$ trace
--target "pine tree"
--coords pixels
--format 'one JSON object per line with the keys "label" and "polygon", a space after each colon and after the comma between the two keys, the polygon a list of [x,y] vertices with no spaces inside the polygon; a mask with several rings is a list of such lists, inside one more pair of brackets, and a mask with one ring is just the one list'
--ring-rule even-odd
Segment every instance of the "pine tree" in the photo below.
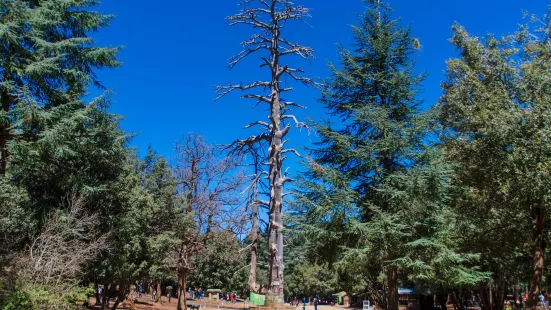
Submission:
{"label": "pine tree", "polygon": [[[332,253],[328,260],[336,263],[337,268],[359,271],[366,276],[368,287],[381,278],[380,272],[384,273],[386,297],[378,300],[389,309],[398,309],[398,280],[414,276],[430,278],[443,271],[451,272],[460,259],[435,232],[447,225],[445,217],[436,217],[445,205],[448,189],[445,182],[445,173],[436,165],[430,164],[439,157],[428,150],[432,147],[428,129],[431,124],[431,113],[421,113],[418,93],[424,76],[415,73],[413,56],[416,44],[410,30],[392,17],[388,4],[371,0],[358,28],[354,26],[355,51],[340,48],[341,68],[331,66],[332,74],[322,94],[321,102],[335,121],[316,124],[320,139],[313,151],[308,172],[298,193],[297,211],[303,214],[302,228],[319,243],[311,245],[317,252]],[[430,263],[436,255],[448,262],[437,266]],[[423,253],[435,253],[430,257],[423,257]],[[440,279],[441,283],[449,279]]]}
{"label": "pine tree", "polygon": [[0,100],[1,104],[0,121],[0,175],[4,175],[7,169],[9,153],[9,142],[35,140],[48,122],[55,110],[62,109],[63,105],[72,104],[81,99],[89,85],[101,86],[94,73],[94,69],[119,66],[115,56],[119,48],[94,47],[94,41],[88,35],[109,24],[111,17],[91,10],[98,2],[94,0],[52,0],[42,1],[18,0],[0,2],[0,8],[3,13],[0,19],[0,66],[2,70],[0,74]]}
{"label": "pine tree", "polygon": [[515,35],[498,38],[490,35],[485,40],[470,36],[463,27],[455,24],[452,42],[461,52],[461,57],[448,60],[447,81],[443,84],[444,94],[440,102],[442,119],[449,128],[450,137],[446,144],[447,157],[459,164],[453,182],[465,188],[465,193],[457,202],[457,207],[466,213],[470,211],[469,220],[478,224],[467,228],[478,232],[477,239],[486,250],[486,255],[481,258],[492,274],[494,291],[502,295],[491,305],[487,285],[483,283],[481,292],[487,296],[486,306],[500,310],[503,306],[504,277],[510,274],[510,269],[518,269],[518,262],[526,259],[524,244],[530,245],[532,260],[530,285],[527,306],[531,309],[535,308],[540,293],[548,231],[550,180],[549,166],[551,162],[551,155],[548,145],[551,134],[549,130],[551,91],[549,86],[551,62],[549,49],[551,22],[546,16],[539,29],[524,25]]}

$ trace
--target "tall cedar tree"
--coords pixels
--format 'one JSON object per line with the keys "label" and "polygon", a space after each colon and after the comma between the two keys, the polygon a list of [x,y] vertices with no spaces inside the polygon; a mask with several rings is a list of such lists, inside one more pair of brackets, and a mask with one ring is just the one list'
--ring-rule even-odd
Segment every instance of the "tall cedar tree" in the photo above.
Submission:
{"label": "tall cedar tree", "polygon": [[[147,236],[148,256],[146,260],[149,266],[148,275],[155,280],[155,284],[157,292],[161,292],[161,279],[168,278],[173,274],[173,270],[167,267],[166,257],[171,248],[177,245],[175,236],[177,231],[190,224],[178,216],[181,211],[178,201],[176,181],[173,171],[164,157],[157,155],[150,145],[148,151],[141,166],[142,176],[142,183],[144,187],[152,196],[154,202],[148,218],[148,229],[146,235]],[[158,294],[155,302],[161,303],[161,294]]]}
{"label": "tall cedar tree", "polygon": [[[461,164],[453,181],[468,189],[459,202],[462,206],[475,205],[480,213],[472,213],[471,218],[479,218],[491,225],[497,214],[511,215],[498,230],[502,232],[499,255],[514,256],[518,253],[505,251],[523,251],[518,247],[508,246],[508,236],[515,235],[514,227],[522,228],[517,234],[525,238],[525,242],[531,245],[532,267],[527,307],[534,310],[541,290],[541,282],[544,269],[544,256],[548,232],[551,173],[551,151],[549,147],[551,133],[549,129],[551,93],[551,53],[549,47],[551,40],[551,21],[546,17],[538,30],[524,25],[516,34],[499,39],[489,36],[484,40],[469,35],[464,28],[455,25],[452,41],[462,56],[448,61],[447,80],[443,85],[444,94],[441,100],[442,119],[449,128],[452,135],[446,145],[448,156]],[[495,309],[503,308],[502,295],[494,305],[483,302]],[[480,292],[487,295],[488,288]],[[532,233],[527,236],[521,231]]]}
{"label": "tall cedar tree", "polygon": [[[341,219],[333,224],[339,226],[349,224],[355,218],[359,220],[359,227],[367,228],[371,235],[378,235],[378,251],[386,276],[387,293],[386,302],[389,309],[398,309],[398,297],[397,293],[399,265],[395,262],[401,255],[398,245],[403,234],[401,223],[394,220],[403,212],[399,203],[394,203],[393,197],[399,195],[398,189],[393,190],[388,185],[396,175],[405,173],[417,162],[422,143],[421,139],[425,123],[419,112],[418,88],[424,76],[414,73],[413,55],[415,42],[410,33],[410,29],[401,25],[399,21],[392,18],[389,6],[385,3],[370,0],[366,13],[362,16],[360,26],[353,28],[356,49],[352,52],[341,47],[340,52],[342,69],[331,67],[333,74],[327,82],[321,101],[329,114],[339,119],[339,125],[334,126],[329,123],[316,125],[321,139],[317,144],[318,148],[312,151],[312,175],[329,180],[332,185],[319,188],[326,193],[323,188],[334,189],[335,204],[330,209],[331,215]],[[324,198],[323,193],[316,201]],[[340,230],[338,226],[329,229]]]}
{"label": "tall cedar tree", "polygon": [[[296,117],[287,113],[294,107],[301,107],[299,104],[283,99],[281,94],[292,90],[292,87],[284,87],[280,82],[284,76],[304,84],[313,84],[312,79],[300,76],[303,70],[294,68],[282,63],[286,56],[293,55],[306,59],[312,58],[312,49],[290,41],[281,35],[283,28],[287,26],[289,21],[300,21],[309,16],[308,9],[287,0],[244,0],[239,4],[243,7],[240,12],[227,18],[228,23],[233,26],[242,24],[251,26],[259,31],[248,40],[242,43],[244,50],[236,56],[230,59],[230,69],[248,56],[258,53],[265,53],[261,58],[261,67],[265,67],[269,73],[266,79],[258,80],[249,84],[230,85],[217,87],[219,94],[218,99],[234,91],[243,91],[248,93],[241,98],[253,99],[259,103],[266,104],[269,109],[269,122],[257,121],[250,124],[246,128],[257,126],[262,128],[264,132],[244,140],[236,140],[232,146],[237,149],[246,148],[264,141],[269,145],[266,161],[269,169],[260,173],[267,176],[269,182],[270,196],[269,202],[258,200],[257,204],[269,206],[269,251],[268,303],[283,303],[284,294],[283,231],[283,188],[285,183],[292,180],[284,174],[283,163],[287,153],[297,152],[292,149],[283,149],[291,126],[288,122],[292,122],[298,127],[303,127],[303,123],[297,121]],[[260,91],[265,93],[250,93],[250,91]]]}
{"label": "tall cedar tree", "polygon": [[100,2],[93,0],[15,0],[13,1],[0,1],[0,9],[3,13],[0,17],[0,85],[0,175],[4,175],[7,169],[9,154],[9,141],[35,140],[49,120],[48,112],[79,100],[89,85],[101,86],[93,72],[95,68],[116,67],[118,63],[115,56],[119,48],[96,47],[93,40],[88,35],[107,25],[112,17],[90,10]]}

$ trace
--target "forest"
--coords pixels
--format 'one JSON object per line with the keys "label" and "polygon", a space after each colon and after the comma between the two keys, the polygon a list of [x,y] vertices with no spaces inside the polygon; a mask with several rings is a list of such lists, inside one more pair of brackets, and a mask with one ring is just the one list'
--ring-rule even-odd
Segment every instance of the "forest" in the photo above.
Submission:
{"label": "forest", "polygon": [[[201,127],[175,141],[172,157],[165,156],[150,146],[144,155],[131,145],[137,134],[121,129],[122,116],[112,112],[113,91],[97,77],[101,70],[119,70],[121,48],[100,45],[94,38],[117,17],[98,11],[98,0],[0,0],[0,309],[141,309],[136,297],[147,293],[152,305],[187,310],[195,301],[189,293],[212,288],[247,299],[250,293],[265,295],[265,309],[283,309],[295,300],[326,300],[340,292],[347,292],[350,306],[361,308],[363,299],[378,309],[531,309],[544,307],[551,278],[546,261],[551,221],[551,15],[525,15],[525,24],[518,25],[517,31],[503,36],[481,33],[471,34],[466,27],[452,21],[449,41],[456,51],[445,63],[444,80],[438,85],[424,85],[427,75],[415,62],[424,42],[413,35],[412,29],[385,0],[367,0],[349,32],[341,34],[354,44],[336,46],[339,62],[328,64],[331,73],[323,78],[310,73],[303,64],[314,59],[315,50],[297,41],[296,29],[306,28],[315,11],[291,0],[235,0],[236,11],[225,19],[227,27],[241,27],[250,37],[234,39],[242,51],[232,57],[225,48],[215,52],[234,72],[246,61],[252,62],[260,71],[213,88],[211,105],[234,105],[236,110],[253,110],[258,119],[232,119],[232,127],[245,127],[250,134],[214,144],[204,137]],[[314,89],[324,118],[308,117],[308,109],[292,98],[304,88]],[[399,289],[411,288],[431,302],[403,304]],[[290,138],[307,134],[316,138],[313,144],[300,149],[286,145]],[[424,103],[423,90],[438,87],[439,101]],[[172,301],[165,300],[167,288],[173,288]]]}

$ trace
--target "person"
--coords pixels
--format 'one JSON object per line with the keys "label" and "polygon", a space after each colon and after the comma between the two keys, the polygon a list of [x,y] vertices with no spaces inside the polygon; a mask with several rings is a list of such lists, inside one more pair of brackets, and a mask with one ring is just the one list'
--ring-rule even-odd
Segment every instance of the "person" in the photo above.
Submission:
{"label": "person", "polygon": [[151,297],[151,300],[155,301],[157,296],[157,290],[155,289],[154,288],[153,293]]}
{"label": "person", "polygon": [[510,301],[507,301],[506,305],[505,310],[511,310],[513,309],[511,304]]}
{"label": "person", "polygon": [[314,298],[314,310],[318,310],[318,298],[316,298],[318,297]]}
{"label": "person", "polygon": [[97,295],[98,293],[98,300],[102,300],[103,288],[102,286],[98,286]]}
{"label": "person", "polygon": [[546,292],[542,291],[539,296],[540,302],[541,302],[541,306],[545,309],[547,309],[547,306],[545,293]]}
{"label": "person", "polygon": [[170,303],[171,302],[172,292],[173,289],[172,286],[167,286],[167,293],[168,303]]}

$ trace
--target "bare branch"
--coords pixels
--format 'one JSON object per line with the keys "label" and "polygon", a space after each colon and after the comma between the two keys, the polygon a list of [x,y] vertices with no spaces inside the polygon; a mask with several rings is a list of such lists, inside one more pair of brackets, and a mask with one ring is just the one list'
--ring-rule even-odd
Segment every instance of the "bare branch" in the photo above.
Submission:
{"label": "bare branch", "polygon": [[300,45],[301,44],[295,44],[288,41],[282,38],[279,38],[279,41],[283,43],[288,46],[288,48],[284,47],[282,47],[283,51],[281,53],[280,51],[280,56],[289,55],[287,54],[292,54],[300,56],[301,58],[308,59],[313,57],[313,49],[309,47]]}
{"label": "bare branch", "polygon": [[237,90],[244,91],[260,87],[266,88],[271,86],[271,82],[266,82],[258,81],[247,85],[243,85],[241,82],[239,85],[234,85],[230,84],[225,86],[216,86],[215,89],[218,94],[219,92],[219,95],[213,100],[216,101],[225,96],[233,91]]}
{"label": "bare branch", "polygon": [[300,105],[294,102],[284,102],[280,104],[286,107],[291,106],[297,107],[302,109],[306,109],[307,107]]}
{"label": "bare branch", "polygon": [[259,104],[260,101],[261,102],[271,103],[271,101],[269,97],[264,96],[260,95],[248,94],[243,96],[240,98],[247,99],[257,99]]}
{"label": "bare branch", "polygon": [[282,154],[290,152],[294,153],[296,156],[301,157],[303,157],[294,149],[286,149],[282,151]]}
{"label": "bare branch", "polygon": [[239,62],[248,56],[258,51],[263,49],[268,50],[270,50],[270,46],[266,44],[261,44],[263,45],[258,45],[252,48],[249,48],[242,51],[238,54],[234,56],[230,57],[230,62],[228,66],[231,69],[236,66]]}
{"label": "bare branch", "polygon": [[309,127],[306,123],[302,122],[299,122],[295,116],[293,115],[284,115],[280,117],[282,120],[287,119],[292,119],[294,122],[297,128],[309,128]]}
{"label": "bare branch", "polygon": [[284,184],[288,182],[292,182],[295,180],[293,179],[288,177],[284,177],[282,180],[283,185]]}
{"label": "bare branch", "polygon": [[271,129],[271,125],[268,124],[268,123],[261,121],[257,121],[255,122],[254,122],[246,126],[243,127],[246,129],[247,129],[252,127],[256,125],[260,125],[265,127],[268,131],[269,130]]}
{"label": "bare branch", "polygon": [[262,134],[254,136],[250,136],[249,138],[242,140],[239,139],[235,141],[226,148],[227,149],[234,149],[236,150],[241,149],[247,146],[251,146],[258,143],[262,141],[270,141],[270,135],[265,133]]}

